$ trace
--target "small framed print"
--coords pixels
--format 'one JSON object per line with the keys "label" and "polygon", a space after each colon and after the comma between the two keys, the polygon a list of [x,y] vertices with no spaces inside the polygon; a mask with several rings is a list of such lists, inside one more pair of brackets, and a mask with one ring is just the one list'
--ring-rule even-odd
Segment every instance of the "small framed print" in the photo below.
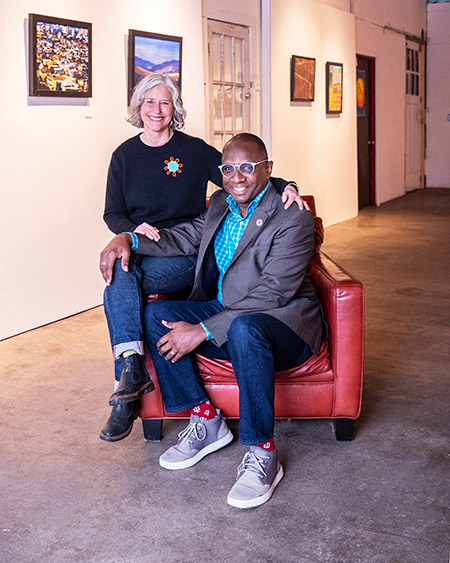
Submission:
{"label": "small framed print", "polygon": [[326,114],[338,114],[342,112],[343,90],[343,64],[339,63],[327,62],[326,65]]}
{"label": "small framed print", "polygon": [[182,47],[182,37],[172,36],[134,30],[129,30],[128,41],[128,99],[130,99],[135,85],[143,78],[149,74],[158,73],[171,76],[181,91]]}
{"label": "small framed print", "polygon": [[291,60],[291,101],[314,101],[315,85],[315,59],[296,55],[292,55]]}
{"label": "small framed print", "polygon": [[90,23],[35,14],[29,14],[29,90],[30,96],[87,97],[92,97],[92,24]]}

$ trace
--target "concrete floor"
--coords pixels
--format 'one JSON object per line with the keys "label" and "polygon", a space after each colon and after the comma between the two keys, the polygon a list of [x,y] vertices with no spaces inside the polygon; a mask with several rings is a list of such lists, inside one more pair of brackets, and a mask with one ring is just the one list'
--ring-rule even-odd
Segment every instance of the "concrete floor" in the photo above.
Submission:
{"label": "concrete floor", "polygon": [[327,228],[324,251],[366,284],[366,353],[363,409],[354,443],[336,443],[329,421],[277,421],[276,440],[287,473],[268,504],[245,512],[228,506],[225,499],[245,449],[236,442],[203,460],[197,467],[173,473],[158,466],[158,456],[175,441],[184,421],[167,422],[162,443],[144,443],[139,423],[127,439],[112,445],[97,438],[110,410],[106,402],[111,389],[112,365],[101,307],[0,343],[1,371],[0,562],[124,562],[231,563],[260,561],[266,563],[378,562],[383,563],[447,563],[449,554],[449,457],[450,227],[450,190],[428,190],[415,192],[377,208],[363,209],[358,218]]}

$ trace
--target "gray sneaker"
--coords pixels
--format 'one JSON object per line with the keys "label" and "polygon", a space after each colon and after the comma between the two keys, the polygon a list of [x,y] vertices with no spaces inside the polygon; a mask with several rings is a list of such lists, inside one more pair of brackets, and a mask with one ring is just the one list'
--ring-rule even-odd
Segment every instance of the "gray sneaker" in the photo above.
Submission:
{"label": "gray sneaker", "polygon": [[221,415],[220,410],[216,410],[217,416],[213,419],[201,422],[199,416],[195,415],[191,415],[190,422],[188,426],[180,433],[178,443],[160,456],[159,461],[160,465],[166,469],[175,470],[191,467],[197,463],[207,455],[225,446],[231,442],[233,438],[233,434],[227,427],[224,417]]}
{"label": "gray sneaker", "polygon": [[279,462],[276,448],[271,452],[266,451],[257,446],[251,446],[249,451],[245,455],[242,462],[238,468],[238,473],[237,480],[228,495],[227,502],[231,505],[238,508],[251,508],[256,507],[268,501],[272,495],[276,486],[282,478],[284,474],[283,468]]}

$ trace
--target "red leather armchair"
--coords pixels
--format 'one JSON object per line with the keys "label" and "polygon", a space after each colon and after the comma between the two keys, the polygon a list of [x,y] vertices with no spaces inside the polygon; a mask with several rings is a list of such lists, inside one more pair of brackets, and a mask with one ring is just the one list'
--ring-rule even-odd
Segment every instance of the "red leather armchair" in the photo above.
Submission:
{"label": "red leather armchair", "polygon": [[[322,220],[316,216],[314,198],[310,196],[303,196],[307,201],[315,217],[315,250],[311,272],[311,277],[329,327],[328,339],[323,341],[320,353],[300,366],[276,373],[275,388],[275,417],[279,419],[334,419],[336,440],[352,440],[354,435],[355,419],[360,415],[363,368],[364,318],[364,297],[362,284],[343,269],[319,249],[323,239]],[[196,355],[200,376],[207,392],[213,403],[228,418],[239,418],[238,388],[230,362]],[[165,418],[189,418],[189,411],[166,414],[150,355],[146,352],[145,363],[156,388],[154,392],[142,395],[139,414],[142,421],[145,440],[161,440],[162,422]],[[174,298],[169,295],[149,296],[149,300]]]}

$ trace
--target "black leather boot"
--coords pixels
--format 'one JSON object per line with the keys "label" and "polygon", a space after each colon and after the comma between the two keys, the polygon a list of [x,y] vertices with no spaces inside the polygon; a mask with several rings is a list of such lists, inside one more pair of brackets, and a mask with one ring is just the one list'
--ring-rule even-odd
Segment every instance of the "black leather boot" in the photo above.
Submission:
{"label": "black leather boot", "polygon": [[109,402],[111,406],[121,403],[126,403],[134,401],[140,397],[143,393],[153,391],[154,385],[148,373],[143,364],[142,357],[137,354],[133,354],[124,358],[120,358],[123,370],[119,384],[116,390],[111,396]]}
{"label": "black leather boot", "polygon": [[100,434],[100,439],[106,441],[113,442],[121,440],[129,435],[132,429],[134,421],[137,417],[138,401],[132,401],[134,402],[122,403],[113,406],[110,416],[105,426]]}

